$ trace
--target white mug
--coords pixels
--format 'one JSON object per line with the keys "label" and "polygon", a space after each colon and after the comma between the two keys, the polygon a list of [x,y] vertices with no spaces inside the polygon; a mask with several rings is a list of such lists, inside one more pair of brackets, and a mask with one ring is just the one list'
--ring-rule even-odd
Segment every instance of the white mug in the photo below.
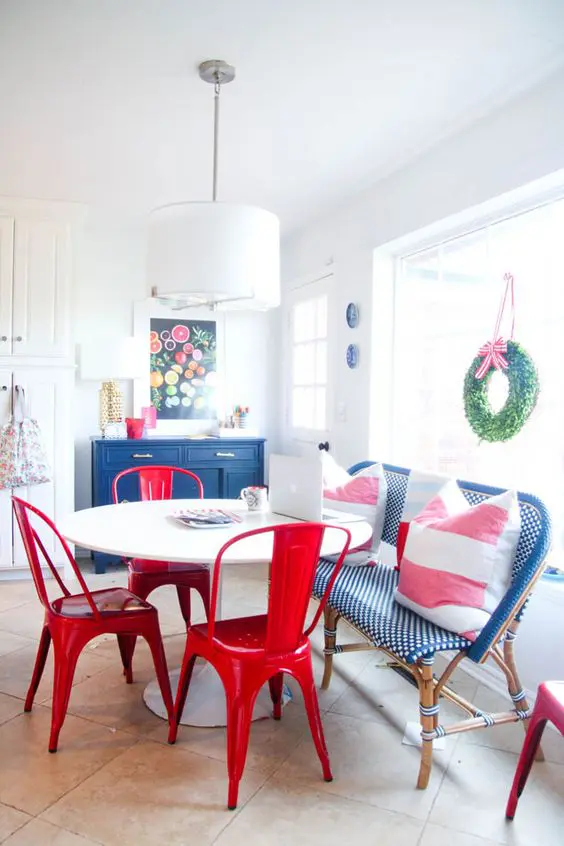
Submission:
{"label": "white mug", "polygon": [[267,496],[267,488],[260,486],[250,486],[243,489],[240,494],[240,497],[245,500],[250,511],[260,511],[265,509],[268,501]]}

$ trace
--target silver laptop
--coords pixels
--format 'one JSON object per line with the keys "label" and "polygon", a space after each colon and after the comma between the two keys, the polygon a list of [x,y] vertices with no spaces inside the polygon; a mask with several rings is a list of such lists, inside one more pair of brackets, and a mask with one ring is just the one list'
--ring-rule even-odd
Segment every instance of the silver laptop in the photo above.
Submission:
{"label": "silver laptop", "polygon": [[271,512],[312,522],[331,521],[342,523],[363,520],[359,515],[323,507],[323,466],[319,457],[299,457],[271,454],[269,461],[269,501]]}

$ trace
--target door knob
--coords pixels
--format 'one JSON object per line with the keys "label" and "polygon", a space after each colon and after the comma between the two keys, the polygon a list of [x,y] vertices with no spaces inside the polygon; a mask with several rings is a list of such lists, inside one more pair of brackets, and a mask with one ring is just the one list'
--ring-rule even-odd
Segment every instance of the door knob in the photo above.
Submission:
{"label": "door knob", "polygon": [[17,342],[21,342],[23,339],[21,335],[17,335],[19,336],[14,337],[13,341],[14,339]]}
{"label": "door knob", "polygon": [[325,451],[329,452],[330,446],[328,441],[324,441],[326,442],[320,442],[318,445],[318,449],[321,451]]}
{"label": "door knob", "polygon": [[5,392],[6,391],[8,390],[8,387],[5,385],[4,384],[1,388],[1,390]]}
{"label": "door knob", "polygon": [[5,335],[1,335],[3,336],[0,336],[0,341],[2,342],[6,342],[8,339],[9,338]]}

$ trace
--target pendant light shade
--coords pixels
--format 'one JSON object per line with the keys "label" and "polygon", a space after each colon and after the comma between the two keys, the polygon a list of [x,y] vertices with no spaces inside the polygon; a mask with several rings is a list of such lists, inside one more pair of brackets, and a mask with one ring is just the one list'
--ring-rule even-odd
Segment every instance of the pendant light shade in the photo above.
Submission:
{"label": "pendant light shade", "polygon": [[278,306],[280,301],[279,220],[274,214],[253,206],[217,202],[219,103],[221,87],[235,79],[235,68],[220,60],[209,60],[198,66],[201,79],[214,85],[213,175],[211,202],[181,202],[157,208],[150,214],[148,241],[148,276],[151,295],[181,308],[185,306],[207,305],[213,308],[265,309]]}
{"label": "pendant light shade", "polygon": [[280,301],[279,221],[275,215],[258,207],[218,202],[185,202],[162,207],[153,211],[149,219],[148,248],[148,269],[149,285],[158,299],[171,301],[178,305],[211,305],[219,308],[258,309],[262,310],[278,306]]}

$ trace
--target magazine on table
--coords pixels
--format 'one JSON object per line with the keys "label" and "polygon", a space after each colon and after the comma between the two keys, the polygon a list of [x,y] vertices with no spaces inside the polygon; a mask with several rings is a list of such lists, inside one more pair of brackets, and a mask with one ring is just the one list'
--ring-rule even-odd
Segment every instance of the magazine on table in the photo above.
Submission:
{"label": "magazine on table", "polygon": [[174,512],[173,517],[176,521],[190,528],[217,528],[226,527],[241,522],[241,516],[228,511],[220,509],[192,508],[194,509],[184,509]]}

